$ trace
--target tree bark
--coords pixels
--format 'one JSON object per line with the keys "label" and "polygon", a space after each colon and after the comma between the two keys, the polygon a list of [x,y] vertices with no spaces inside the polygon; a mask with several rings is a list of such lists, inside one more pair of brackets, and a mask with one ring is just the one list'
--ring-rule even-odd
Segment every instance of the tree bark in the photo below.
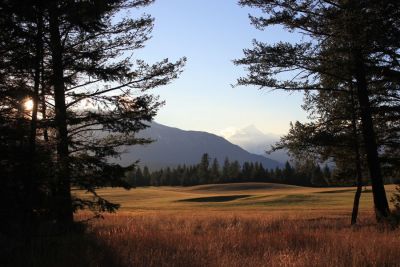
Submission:
{"label": "tree bark", "polygon": [[362,189],[363,184],[362,177],[361,160],[359,144],[357,124],[355,104],[353,89],[351,89],[351,93],[352,121],[352,128],[354,139],[354,147],[356,171],[356,179],[357,187],[356,192],[354,198],[352,214],[351,221],[351,225],[352,225],[356,224],[358,215],[359,205]]}
{"label": "tree bark", "polygon": [[29,137],[28,146],[28,154],[26,158],[25,167],[26,190],[25,193],[25,207],[26,211],[25,218],[26,229],[29,233],[33,224],[34,218],[34,212],[33,212],[38,195],[37,192],[37,186],[36,157],[36,148],[37,126],[38,103],[39,99],[39,93],[40,79],[41,67],[40,65],[43,58],[43,18],[42,13],[40,10],[37,16],[37,29],[35,45],[34,79],[34,86],[31,98],[33,104],[31,116]]}
{"label": "tree bark", "polygon": [[352,214],[351,221],[351,225],[355,225],[357,222],[358,213],[359,209],[359,204],[362,191],[362,176],[360,175],[358,163],[357,164],[357,187],[356,192],[354,198]]}
{"label": "tree bark", "polygon": [[373,124],[371,106],[368,92],[365,68],[361,54],[359,51],[354,53],[355,59],[355,76],[356,80],[357,96],[360,106],[360,112],[362,131],[367,158],[368,167],[371,179],[375,212],[377,221],[379,222],[390,216],[390,212],[385,190],[379,161],[378,150]]}
{"label": "tree bark", "polygon": [[[42,121],[45,122],[47,118],[46,111],[47,113],[46,94],[46,84],[44,75],[45,75],[44,61],[42,57],[41,66],[41,88],[40,99],[41,107]],[[48,128],[46,124],[44,124],[43,127],[43,137],[45,142],[48,142],[49,140],[48,132]]]}
{"label": "tree bark", "polygon": [[71,224],[73,221],[73,215],[69,165],[69,145],[67,125],[67,113],[65,99],[65,94],[64,75],[62,55],[62,46],[60,32],[60,26],[58,16],[56,0],[51,3],[49,11],[50,42],[52,61],[53,78],[52,80],[54,89],[55,107],[55,123],[57,131],[57,143],[58,167],[56,201],[56,217],[59,222],[63,224]]}

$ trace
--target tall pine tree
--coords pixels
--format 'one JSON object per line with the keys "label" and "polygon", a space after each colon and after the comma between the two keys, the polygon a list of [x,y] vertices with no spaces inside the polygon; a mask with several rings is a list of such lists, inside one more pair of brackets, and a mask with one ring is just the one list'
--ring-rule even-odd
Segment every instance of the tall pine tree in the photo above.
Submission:
{"label": "tall pine tree", "polygon": [[[281,25],[304,36],[300,43],[280,43],[271,45],[255,41],[252,49],[245,50],[245,58],[236,61],[236,64],[248,66],[249,76],[239,79],[238,84],[247,85],[254,85],[264,88],[291,90],[342,92],[348,88],[354,88],[360,111],[361,130],[373,192],[374,205],[378,221],[389,216],[390,212],[384,187],[375,129],[376,123],[373,119],[373,107],[379,105],[374,102],[374,96],[383,96],[388,102],[398,95],[397,88],[399,73],[398,53],[399,35],[399,2],[394,0],[376,1],[371,0],[359,1],[354,0],[320,1],[294,1],[272,0],[268,1],[248,0],[242,0],[239,4],[260,8],[265,15],[261,17],[251,17],[252,22],[257,28],[262,29],[272,25]],[[348,86],[342,87],[329,87],[322,83],[321,76],[326,76]],[[387,110],[384,105],[380,105],[381,109]],[[293,75],[278,75],[283,73],[288,73]]]}

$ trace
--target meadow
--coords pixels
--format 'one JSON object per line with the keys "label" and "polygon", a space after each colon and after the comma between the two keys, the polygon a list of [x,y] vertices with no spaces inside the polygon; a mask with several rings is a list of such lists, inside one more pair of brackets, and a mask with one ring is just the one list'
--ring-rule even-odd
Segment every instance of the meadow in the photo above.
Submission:
{"label": "meadow", "polygon": [[[159,187],[139,188],[128,191],[121,189],[103,189],[98,192],[112,201],[122,204],[121,209],[115,214],[105,214],[103,219],[90,220],[84,235],[70,233],[61,238],[49,235],[45,241],[40,240],[28,257],[32,266],[400,266],[400,230],[385,226],[376,225],[372,210],[371,188],[366,188],[362,194],[359,221],[356,226],[350,226],[350,215],[355,188],[311,188],[274,184],[245,183],[235,184],[208,185],[189,187]],[[87,213],[80,213],[76,215],[76,221],[84,221],[91,216]],[[396,187],[390,185],[386,187],[389,197]]]}
{"label": "meadow", "polygon": [[[161,212],[170,211],[187,211],[191,212],[202,211],[217,211],[240,212],[252,210],[261,211],[286,211],[290,212],[302,210],[309,212],[313,210],[323,212],[326,210],[330,213],[334,211],[344,211],[351,212],[355,189],[350,187],[340,187],[318,188],[269,183],[234,183],[232,184],[217,184],[186,187],[142,187],[130,190],[126,190],[119,188],[98,190],[99,194],[105,197],[112,202],[121,204],[120,212],[161,211]],[[370,211],[372,207],[372,194],[370,186],[363,189],[360,204],[360,209],[366,211]],[[385,186],[389,197],[395,190],[395,185]]]}

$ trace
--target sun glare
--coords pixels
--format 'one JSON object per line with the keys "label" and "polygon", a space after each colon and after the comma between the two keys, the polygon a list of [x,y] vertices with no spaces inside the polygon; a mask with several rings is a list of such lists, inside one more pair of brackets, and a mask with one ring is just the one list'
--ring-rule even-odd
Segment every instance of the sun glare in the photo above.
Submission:
{"label": "sun glare", "polygon": [[24,108],[29,111],[33,109],[33,101],[30,99],[24,102]]}

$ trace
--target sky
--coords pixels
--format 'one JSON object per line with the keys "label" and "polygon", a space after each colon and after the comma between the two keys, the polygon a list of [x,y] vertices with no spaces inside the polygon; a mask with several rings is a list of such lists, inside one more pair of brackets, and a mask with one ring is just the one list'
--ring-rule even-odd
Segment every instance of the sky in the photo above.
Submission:
{"label": "sky", "polygon": [[147,13],[156,18],[152,38],[143,49],[135,55],[150,63],[158,61],[164,58],[168,58],[173,61],[183,57],[187,57],[187,63],[181,76],[170,84],[153,90],[161,99],[166,101],[166,105],[161,108],[154,120],[166,125],[183,129],[205,131],[223,135],[236,129],[240,129],[252,124],[265,133],[282,134],[286,133],[289,128],[289,122],[298,120],[305,121],[307,116],[301,107],[303,97],[302,93],[292,93],[281,91],[260,90],[255,87],[232,87],[238,78],[247,74],[243,66],[234,66],[232,60],[243,57],[243,49],[250,48],[253,39],[270,43],[281,41],[293,41],[298,37],[288,33],[283,28],[275,27],[262,31],[255,29],[250,23],[248,14],[259,14],[259,10],[240,7],[235,0],[157,0],[153,5],[139,10],[140,13]]}

